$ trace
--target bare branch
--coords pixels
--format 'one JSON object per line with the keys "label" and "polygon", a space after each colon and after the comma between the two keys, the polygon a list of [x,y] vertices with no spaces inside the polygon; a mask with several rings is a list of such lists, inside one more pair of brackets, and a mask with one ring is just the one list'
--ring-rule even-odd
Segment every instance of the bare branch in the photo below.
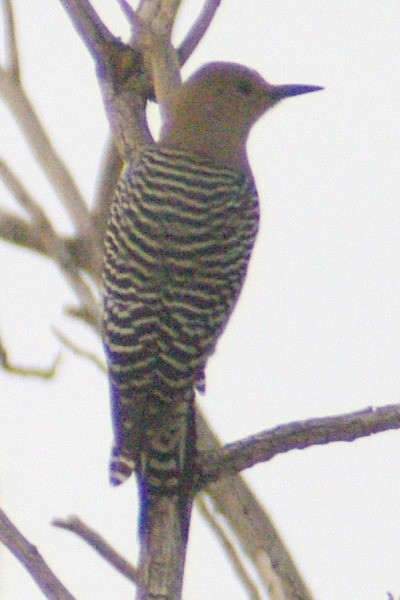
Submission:
{"label": "bare branch", "polygon": [[3,9],[5,25],[5,42],[6,60],[5,69],[12,74],[15,79],[19,81],[20,77],[20,73],[18,49],[16,37],[14,17],[13,9],[11,0],[2,0]]}
{"label": "bare branch", "polygon": [[160,33],[161,33],[170,40],[173,28],[176,16],[182,0],[160,0],[156,2],[153,0],[141,0],[137,12],[138,16],[145,22],[149,24]]}
{"label": "bare branch", "polygon": [[144,65],[142,53],[137,47],[126,45],[112,35],[101,23],[98,16],[87,0],[60,0],[82,38],[91,51],[97,65],[100,86],[107,114],[118,151],[123,158],[135,160],[143,148],[154,142],[148,128],[146,116],[146,105],[147,99],[151,93],[151,79],[147,70]]}
{"label": "bare branch", "polygon": [[[16,176],[3,161],[0,161],[0,176],[10,191],[19,203],[31,217],[34,223],[31,228],[31,232],[35,232],[40,243],[40,250],[43,249],[44,253],[55,260],[61,271],[84,306],[91,311],[93,315],[97,315],[98,311],[97,302],[92,293],[88,285],[81,276],[77,267],[71,259],[71,255],[69,250],[63,239],[55,232],[45,212],[24,187]],[[5,213],[0,213],[0,224],[4,224],[4,217]],[[24,221],[20,220],[19,225]]]}
{"label": "bare branch", "polygon": [[168,120],[169,116],[171,95],[181,83],[178,53],[171,43],[171,36],[175,15],[180,3],[166,0],[157,3],[142,2],[138,12],[134,12],[125,0],[118,0],[132,28],[132,37],[137,46],[144,52],[146,58],[150,59],[153,84],[156,97],[163,120]]}
{"label": "bare branch", "polygon": [[85,315],[84,320],[97,331],[100,331],[100,304],[94,295],[89,285],[80,274],[73,264],[59,265],[64,276],[80,301],[83,306],[74,310]]}
{"label": "bare branch", "polygon": [[88,209],[83,199],[72,176],[54,148],[45,129],[23,89],[11,74],[7,72],[3,72],[0,77],[0,95],[7,104],[22,131],[29,146],[35,158],[63,203],[64,207],[79,233],[84,236],[94,237]]}
{"label": "bare branch", "polygon": [[62,344],[76,355],[84,358],[88,360],[97,366],[103,373],[107,373],[107,368],[104,362],[95,354],[85,350],[81,348],[73,342],[66,336],[56,327],[52,327],[52,330],[56,336]]}
{"label": "bare branch", "polygon": [[282,454],[294,449],[302,449],[317,445],[326,444],[334,442],[351,442],[356,439],[389,430],[400,428],[400,404],[375,408],[371,407],[363,410],[343,415],[306,420],[279,426],[225,446],[220,451],[208,454],[200,459],[201,481],[203,485],[220,477],[236,473],[259,463],[268,461],[278,454]]}
{"label": "bare branch", "polygon": [[[50,259],[53,258],[49,252],[47,245],[47,237],[43,227],[33,225],[20,216],[0,208],[0,239],[6,242],[38,253]],[[97,279],[90,253],[89,242],[86,238],[64,237],[60,237],[61,242],[65,247],[70,258],[71,264],[77,269],[82,269]]]}
{"label": "bare branch", "polygon": [[120,6],[122,11],[125,15],[133,27],[136,22],[137,17],[135,12],[127,1],[128,0],[117,0]]}
{"label": "bare branch", "polygon": [[[236,536],[244,553],[253,564],[265,586],[266,593],[270,594],[271,573],[266,571],[265,566],[266,559],[273,567],[273,571],[279,583],[279,588],[284,590],[284,600],[300,599],[305,600],[312,600],[312,596],[301,576],[292,558],[278,532],[271,518],[240,475],[234,475],[220,479],[214,483],[208,484],[204,491],[209,497],[216,510],[221,513]],[[217,452],[221,447],[220,442],[209,426],[203,415],[199,411],[197,415],[198,445],[200,451],[210,453]]]}
{"label": "bare branch", "polygon": [[76,516],[71,516],[66,519],[54,519],[51,525],[73,532],[86,542],[110,564],[118,571],[132,582],[138,583],[138,570],[125,559],[101,536]]}
{"label": "bare branch", "polygon": [[[262,578],[267,587],[270,600],[291,600],[294,596],[288,596],[285,590],[285,583],[281,578],[279,573],[277,572],[276,567],[272,562],[270,556],[268,556],[266,552],[262,551],[257,553],[256,562],[257,570],[262,576]],[[297,599],[300,596],[296,596]],[[301,596],[302,599],[305,596]]]}
{"label": "bare branch", "polygon": [[99,17],[88,0],[59,0],[69,15],[75,27],[95,60],[97,60],[101,57],[104,47],[113,42],[114,37]]}
{"label": "bare branch", "polygon": [[45,596],[50,600],[74,600],[74,598],[63,585],[51,570],[38,551],[36,547],[29,543],[27,539],[22,535],[1,509],[0,511],[0,540],[14,555],[27,570]]}
{"label": "bare branch", "polygon": [[44,210],[26,189],[16,175],[4,161],[0,159],[0,177],[10,192],[18,202],[23,209],[27,212],[36,226],[40,228],[43,227],[51,227],[50,222]]}
{"label": "bare branch", "polygon": [[10,212],[0,209],[0,239],[7,242],[46,255],[47,251],[43,242],[41,232],[24,219]]}
{"label": "bare branch", "polygon": [[[2,161],[0,161],[0,176],[8,188],[15,198],[31,217],[34,223],[33,227],[38,234],[45,253],[54,259],[80,300],[94,315],[98,313],[98,308],[97,303],[89,287],[80,274],[78,269],[71,259],[71,255],[64,241],[54,230],[45,212],[29,193],[9,167]],[[99,274],[94,271],[95,278]]]}
{"label": "bare branch", "polygon": [[91,256],[86,243],[82,243],[78,240],[69,238],[63,239],[54,231],[45,213],[40,206],[25,189],[19,181],[4,163],[0,163],[0,175],[19,202],[31,216],[36,223],[31,224],[16,215],[0,209],[0,238],[4,240],[41,253],[54,260],[69,283],[86,310],[91,315],[90,322],[98,327],[99,313],[98,303],[89,286],[79,272],[80,268],[90,268],[93,276],[98,279],[98,271],[93,270],[95,266],[88,256]]}
{"label": "bare branch", "polygon": [[196,505],[200,513],[210,526],[220,541],[229,559],[230,559],[236,574],[241,581],[248,595],[248,598],[252,600],[261,600],[261,597],[255,584],[251,579],[234,545],[229,538],[226,532],[207,505],[201,494],[196,497]]}
{"label": "bare branch", "polygon": [[123,161],[119,153],[115,142],[111,134],[104,147],[103,154],[98,172],[94,206],[92,212],[92,219],[98,231],[100,240],[104,239],[108,218],[111,203],[114,195],[114,191],[123,166]]}
{"label": "bare branch", "polygon": [[221,3],[221,0],[207,0],[204,5],[202,10],[198,18],[192,27],[184,40],[178,50],[178,52],[181,64],[184,64],[192,54],[204,36],[213,19],[218,8]]}
{"label": "bare branch", "polygon": [[13,374],[26,377],[34,377],[48,380],[53,378],[56,374],[59,365],[61,360],[61,354],[58,354],[52,365],[46,369],[30,368],[13,365],[8,357],[8,353],[0,338],[0,366],[6,371]]}
{"label": "bare branch", "polygon": [[[78,269],[71,259],[70,253],[62,238],[60,238],[53,228],[44,211],[24,187],[17,177],[5,163],[0,160],[0,176],[16,199],[20,204],[29,214],[34,222],[34,227],[39,237],[42,246],[46,254],[54,259],[79,299],[82,303],[94,315],[98,315],[98,307],[97,302],[92,293],[90,288],[80,274]],[[94,271],[93,275],[98,277],[98,272]],[[0,219],[5,214],[0,212]]]}
{"label": "bare branch", "polygon": [[77,320],[83,322],[88,325],[98,334],[100,334],[100,328],[99,315],[97,314],[95,315],[84,307],[66,306],[64,309],[64,313],[68,316]]}

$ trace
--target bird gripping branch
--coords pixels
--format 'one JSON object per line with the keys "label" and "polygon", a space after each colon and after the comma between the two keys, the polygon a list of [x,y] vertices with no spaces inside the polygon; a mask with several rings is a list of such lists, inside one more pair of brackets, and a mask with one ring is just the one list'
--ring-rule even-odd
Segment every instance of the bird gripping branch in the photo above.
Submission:
{"label": "bird gripping branch", "polygon": [[191,508],[191,488],[196,456],[196,436],[194,403],[195,387],[203,392],[205,365],[227,323],[242,288],[259,223],[258,199],[246,152],[246,141],[252,125],[270,108],[286,97],[321,90],[320,86],[298,85],[274,86],[265,82],[259,74],[240,65],[228,63],[211,63],[198,70],[173,96],[168,122],[164,122],[159,143],[144,150],[136,165],[128,162],[120,178],[112,205],[105,243],[103,327],[111,390],[114,442],[110,471],[112,484],[118,485],[135,470],[138,481],[141,505],[140,521],[142,590],[139,599],[180,599],[184,559]]}

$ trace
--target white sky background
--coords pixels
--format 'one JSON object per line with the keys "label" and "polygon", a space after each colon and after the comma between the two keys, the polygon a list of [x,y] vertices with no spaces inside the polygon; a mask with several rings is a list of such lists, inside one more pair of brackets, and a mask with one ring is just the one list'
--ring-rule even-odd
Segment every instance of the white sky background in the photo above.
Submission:
{"label": "white sky background", "polygon": [[[285,422],[398,402],[400,389],[400,266],[399,49],[400,4],[396,1],[337,0],[333,2],[301,1],[224,1],[209,33],[184,71],[185,75],[209,60],[232,60],[252,66],[273,83],[311,83],[327,86],[325,91],[285,101],[258,124],[250,141],[250,157],[261,197],[262,225],[246,287],[236,312],[208,368],[208,393],[201,402],[220,436],[227,442]],[[111,438],[107,382],[91,364],[66,353],[57,378],[49,383],[22,379],[0,372],[0,401],[1,505],[79,600],[124,600],[132,597],[132,587],[73,535],[49,526],[50,519],[77,513],[131,559],[136,560],[136,492],[134,480],[115,490],[109,487],[107,469]],[[292,452],[246,472],[247,478],[274,518],[317,600],[385,600],[387,590],[400,597],[400,433],[390,432],[352,443]],[[57,0],[15,0],[24,82],[55,143],[87,198],[93,198],[98,161],[108,131],[91,59]],[[59,349],[50,327],[53,323],[86,348],[102,352],[98,341],[85,329],[62,315],[63,306],[76,302],[52,263],[0,242],[0,332],[14,362],[35,366],[48,366]],[[186,599],[216,598],[238,600],[246,597],[213,536],[194,514],[185,583]],[[63,231],[71,230],[52,192],[26,148],[6,109],[0,104],[0,150]],[[18,563],[3,550],[0,568],[0,597],[4,600],[38,600],[43,597]],[[128,30],[113,0],[92,0],[117,35]],[[198,2],[187,0],[181,19],[180,32],[194,16]],[[19,210],[0,186],[1,205]]]}

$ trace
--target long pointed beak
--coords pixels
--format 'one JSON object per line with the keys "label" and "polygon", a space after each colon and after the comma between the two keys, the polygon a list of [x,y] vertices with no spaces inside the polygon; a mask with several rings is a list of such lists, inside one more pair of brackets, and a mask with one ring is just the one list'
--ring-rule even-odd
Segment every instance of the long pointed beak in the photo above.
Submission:
{"label": "long pointed beak", "polygon": [[286,84],[284,85],[278,85],[273,87],[272,92],[272,97],[277,100],[285,98],[302,94],[323,90],[324,88],[320,86],[311,85],[293,84]]}

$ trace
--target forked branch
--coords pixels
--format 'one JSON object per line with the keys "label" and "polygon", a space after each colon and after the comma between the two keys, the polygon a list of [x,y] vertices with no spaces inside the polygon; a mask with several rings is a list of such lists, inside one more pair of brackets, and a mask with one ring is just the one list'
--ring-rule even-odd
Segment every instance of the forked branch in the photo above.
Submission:
{"label": "forked branch", "polygon": [[400,404],[395,404],[382,407],[370,408],[348,414],[307,420],[282,425],[227,445],[220,450],[207,453],[199,457],[200,487],[219,478],[234,474],[260,463],[267,462],[277,455],[296,449],[303,449],[318,445],[336,442],[351,442],[357,439],[386,431],[400,428]]}
{"label": "forked branch", "polygon": [[138,582],[138,570],[124,558],[98,533],[76,516],[72,516],[65,519],[55,519],[51,522],[54,526],[74,533],[87,543],[101,556],[118,571],[128,579],[134,583]]}
{"label": "forked branch", "polygon": [[74,598],[55,575],[41,556],[36,547],[29,542],[16,527],[2,510],[0,510],[0,540],[14,555],[27,570],[45,596],[50,600],[74,600]]}

